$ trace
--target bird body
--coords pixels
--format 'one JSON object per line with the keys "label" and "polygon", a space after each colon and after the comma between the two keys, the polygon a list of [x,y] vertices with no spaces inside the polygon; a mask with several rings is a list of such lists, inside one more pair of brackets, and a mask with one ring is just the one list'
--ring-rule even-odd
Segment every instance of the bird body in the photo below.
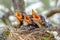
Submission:
{"label": "bird body", "polygon": [[[48,24],[45,20],[45,18],[41,15],[37,15],[34,11],[33,9],[32,11],[33,21],[37,22],[39,22],[35,24],[39,25],[40,28],[40,26],[43,27],[44,26],[48,28],[50,25],[51,24]],[[39,23],[41,24],[38,24]]]}

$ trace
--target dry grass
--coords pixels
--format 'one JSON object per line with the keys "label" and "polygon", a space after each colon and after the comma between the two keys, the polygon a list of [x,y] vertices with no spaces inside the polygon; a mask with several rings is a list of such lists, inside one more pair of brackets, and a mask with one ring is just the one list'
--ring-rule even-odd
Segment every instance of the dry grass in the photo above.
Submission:
{"label": "dry grass", "polygon": [[[60,36],[60,27],[58,26],[59,27],[55,26],[56,27],[52,26],[48,28],[43,28],[45,27],[41,28],[37,28],[34,30],[22,30],[19,28],[12,28],[14,27],[9,28],[10,32],[6,33],[8,34],[10,35],[6,36],[6,40],[55,40],[54,36],[52,35],[48,32],[47,33],[48,29],[50,31],[57,31],[59,34]],[[10,33],[11,34],[9,34],[9,33]]]}
{"label": "dry grass", "polygon": [[[50,32],[49,34],[45,28],[41,29],[37,28],[39,29],[31,30],[32,31],[25,30],[21,30],[18,28],[19,29],[11,28],[10,29],[10,33],[6,40],[45,40],[49,39],[47,40],[55,40],[54,36],[52,35],[51,37]],[[47,38],[47,39],[43,39],[46,38]]]}

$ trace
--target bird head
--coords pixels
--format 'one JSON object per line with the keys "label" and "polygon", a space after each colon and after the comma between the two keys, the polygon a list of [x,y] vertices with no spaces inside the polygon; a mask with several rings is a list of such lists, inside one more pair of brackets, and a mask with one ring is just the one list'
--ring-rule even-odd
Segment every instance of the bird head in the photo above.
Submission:
{"label": "bird head", "polygon": [[37,20],[35,21],[40,20],[40,16],[35,13],[33,9],[32,10],[32,14],[33,20]]}
{"label": "bird head", "polygon": [[16,18],[20,20],[21,19],[22,19],[21,11],[20,13],[17,9],[15,14]]}
{"label": "bird head", "polygon": [[30,17],[25,14],[24,15],[24,21],[26,22],[30,22],[31,21]]}

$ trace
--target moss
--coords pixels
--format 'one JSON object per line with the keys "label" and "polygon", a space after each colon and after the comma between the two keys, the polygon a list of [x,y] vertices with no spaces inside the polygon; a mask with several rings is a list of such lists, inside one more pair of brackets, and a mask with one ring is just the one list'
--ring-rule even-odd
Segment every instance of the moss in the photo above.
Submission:
{"label": "moss", "polygon": [[5,30],[5,34],[8,35],[10,34],[10,30]]}
{"label": "moss", "polygon": [[50,32],[50,37],[54,36],[52,35],[54,34]]}
{"label": "moss", "polygon": [[43,40],[49,40],[48,37],[44,37]]}

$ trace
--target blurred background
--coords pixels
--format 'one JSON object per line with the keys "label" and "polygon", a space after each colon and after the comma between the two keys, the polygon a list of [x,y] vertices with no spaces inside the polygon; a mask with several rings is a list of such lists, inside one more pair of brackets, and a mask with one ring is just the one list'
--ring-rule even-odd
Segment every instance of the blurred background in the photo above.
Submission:
{"label": "blurred background", "polygon": [[[24,11],[27,15],[31,15],[31,10],[34,9],[36,13],[37,12],[39,14],[43,15],[44,16],[46,12],[49,12],[47,11],[53,8],[58,7],[60,8],[60,0],[0,0],[0,27],[1,27],[8,24],[8,25],[14,21],[14,16],[13,16],[15,12],[16,9],[20,10],[23,14]],[[49,23],[54,24],[60,24],[60,16],[59,18],[60,14],[58,13],[56,14],[55,15],[50,17],[51,18],[46,18],[47,21],[49,21]]]}

